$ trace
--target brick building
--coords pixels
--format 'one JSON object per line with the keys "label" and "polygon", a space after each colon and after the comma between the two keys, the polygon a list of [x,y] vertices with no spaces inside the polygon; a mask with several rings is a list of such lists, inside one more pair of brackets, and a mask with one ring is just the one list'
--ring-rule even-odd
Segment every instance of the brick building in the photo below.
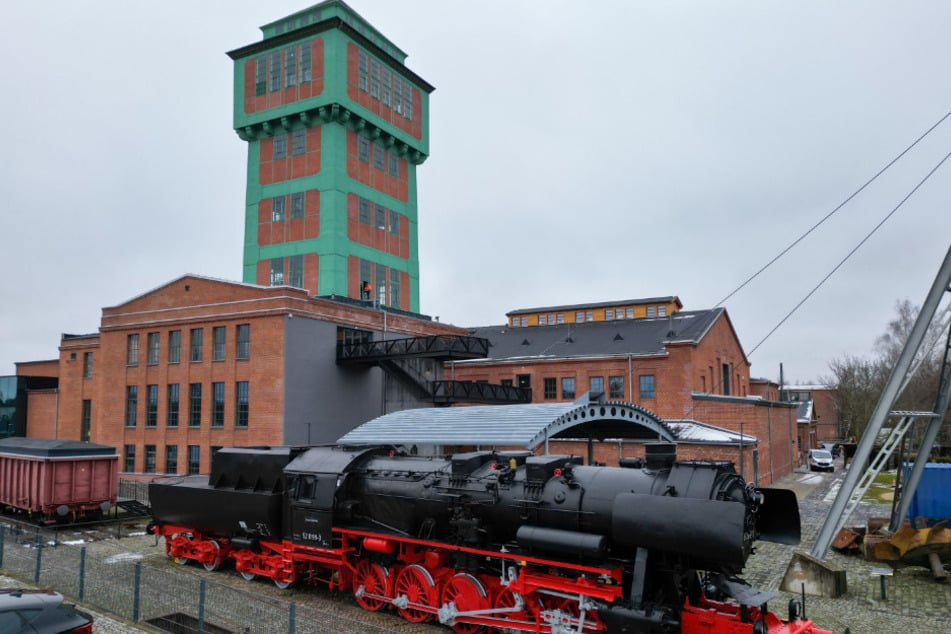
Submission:
{"label": "brick building", "polygon": [[[332,442],[354,426],[391,411],[461,402],[522,403],[531,390],[533,402],[572,401],[587,392],[604,392],[608,399],[635,403],[665,418],[721,430],[721,443],[709,435],[686,444],[684,457],[744,458],[744,467],[775,478],[793,467],[794,406],[753,394],[748,362],[724,308],[685,312],[677,296],[511,311],[505,325],[463,330],[420,315],[416,169],[429,155],[429,84],[405,66],[406,55],[341,0],[329,0],[261,27],[264,39],[228,53],[234,62],[234,130],[248,145],[242,284],[187,275],[104,311],[98,333],[62,336],[58,360],[17,364],[18,386],[31,376],[34,390],[14,389],[27,436],[84,440],[118,447],[125,473],[207,473],[215,447]],[[607,463],[613,447],[605,441],[596,460]]]}
{"label": "brick building", "polygon": [[[685,458],[727,459],[739,462],[739,445],[751,445],[744,455],[744,471],[757,472],[768,482],[798,467],[796,406],[752,393],[747,359],[725,308],[684,312],[677,296],[619,301],[523,309],[510,312],[505,325],[475,328],[472,334],[490,340],[488,358],[451,362],[447,374],[458,380],[495,382],[532,389],[532,403],[571,401],[585,393],[603,392],[609,400],[628,401],[650,410],[666,420],[695,422],[751,438],[748,442],[711,442],[704,440],[688,443],[678,452]],[[606,441],[594,448],[594,460],[616,465],[618,457],[643,455],[643,446]],[[562,441],[560,452],[585,455],[586,440]]]}
{"label": "brick building", "polygon": [[[84,440],[119,448],[123,459],[119,469],[127,473],[206,473],[215,447],[298,444],[332,442],[358,423],[392,410],[428,405],[375,364],[338,366],[337,345],[356,337],[363,341],[429,336],[460,337],[467,331],[416,315],[360,303],[310,297],[302,288],[264,287],[187,275],[121,304],[104,309],[99,334],[62,336],[59,360],[17,365],[18,371],[58,377],[58,388],[29,391],[28,436]],[[438,350],[427,367],[437,380],[441,374]]]}
{"label": "brick building", "polygon": [[804,402],[811,402],[813,410],[810,418],[814,418],[815,436],[819,442],[828,442],[845,439],[848,433],[839,417],[838,410],[835,405],[833,387],[821,384],[790,384],[782,387],[782,400],[799,403]]}

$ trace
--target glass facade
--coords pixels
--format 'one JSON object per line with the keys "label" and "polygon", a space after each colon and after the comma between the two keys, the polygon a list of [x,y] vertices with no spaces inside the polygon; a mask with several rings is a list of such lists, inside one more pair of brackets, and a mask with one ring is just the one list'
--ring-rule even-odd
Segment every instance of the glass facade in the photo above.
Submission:
{"label": "glass facade", "polygon": [[16,435],[17,402],[18,382],[18,377],[14,376],[0,376],[0,438],[4,438]]}
{"label": "glass facade", "polygon": [[47,377],[33,377],[9,375],[0,377],[0,438],[15,436],[22,437],[26,435],[27,405],[26,390],[52,389],[58,387],[58,379]]}

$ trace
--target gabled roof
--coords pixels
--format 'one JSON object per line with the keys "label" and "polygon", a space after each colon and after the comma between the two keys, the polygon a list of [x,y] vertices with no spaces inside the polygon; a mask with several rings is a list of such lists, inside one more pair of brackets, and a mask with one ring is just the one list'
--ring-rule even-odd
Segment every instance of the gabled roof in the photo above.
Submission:
{"label": "gabled roof", "polygon": [[744,434],[691,419],[669,420],[664,421],[677,433],[678,443],[714,444],[739,446],[741,442],[745,447],[758,444],[758,438],[750,434]]}
{"label": "gabled roof", "polygon": [[337,441],[342,444],[364,444],[485,445],[516,446],[531,449],[554,437],[569,438],[624,438],[646,440],[675,440],[675,434],[661,419],[649,411],[629,403],[599,401],[590,402],[587,394],[572,403],[557,403],[416,409],[399,411],[376,418],[352,430]]}
{"label": "gabled roof", "polygon": [[[727,315],[722,307],[708,310],[681,311],[667,317],[568,324],[514,328],[503,325],[478,327],[472,330],[472,335],[487,338],[490,343],[488,360],[496,360],[518,358],[562,358],[596,356],[657,355],[666,354],[666,346],[672,344],[695,344],[700,342],[719,317]],[[481,359],[464,363],[480,363]]]}

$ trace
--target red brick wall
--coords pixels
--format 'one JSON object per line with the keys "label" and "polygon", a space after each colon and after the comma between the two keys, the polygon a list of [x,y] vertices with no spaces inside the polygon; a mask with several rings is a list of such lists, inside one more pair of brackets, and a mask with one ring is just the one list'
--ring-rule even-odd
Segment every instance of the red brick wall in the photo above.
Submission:
{"label": "red brick wall", "polygon": [[258,202],[258,245],[263,246],[307,239],[318,238],[320,229],[320,192],[316,190],[307,190],[305,194],[304,218],[290,218],[290,196],[286,196],[284,220],[274,222],[272,214],[273,198],[264,198]]}
{"label": "red brick wall", "polygon": [[[57,399],[58,395],[56,389],[46,390],[29,391],[27,397],[27,404],[28,416],[26,436],[30,438],[55,438],[57,430]],[[58,438],[69,438],[63,434],[59,434]]]}
{"label": "red brick wall", "polygon": [[358,134],[351,130],[347,130],[347,173],[349,177],[374,189],[390,196],[402,202],[408,202],[408,169],[406,160],[402,158],[397,158],[398,168],[398,176],[391,176],[388,170],[389,154],[395,151],[393,147],[385,150],[383,169],[375,167],[373,161],[373,142],[370,143],[369,160],[365,162],[359,159],[358,148]]}
{"label": "red brick wall", "polygon": [[840,439],[839,421],[838,412],[834,403],[832,390],[819,390],[813,389],[811,392],[817,421],[816,430],[817,437],[819,441],[831,441]]}
{"label": "red brick wall", "polygon": [[259,144],[259,182],[263,185],[314,175],[320,172],[321,163],[321,126],[307,127],[307,146],[305,154],[292,155],[292,143],[289,134],[287,144],[287,157],[282,159],[273,159],[274,136],[262,139]]}
{"label": "red brick wall", "polygon": [[347,228],[348,238],[352,241],[404,259],[409,259],[409,222],[405,215],[399,213],[399,235],[389,232],[389,216],[393,211],[386,208],[387,224],[381,229],[376,226],[374,202],[370,201],[370,224],[359,221],[359,203],[360,197],[350,192],[347,197]]}

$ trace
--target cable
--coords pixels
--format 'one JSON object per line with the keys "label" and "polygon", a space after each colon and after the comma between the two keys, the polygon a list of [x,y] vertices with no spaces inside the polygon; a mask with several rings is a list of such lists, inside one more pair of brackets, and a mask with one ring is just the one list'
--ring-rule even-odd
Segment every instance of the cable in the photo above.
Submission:
{"label": "cable", "polygon": [[[873,236],[924,184],[951,156],[951,151],[941,159],[889,213],[866,234],[858,244],[850,250],[848,254],[786,314],[752,349],[744,354],[748,360],[760,346],[773,334],[829,279]],[[711,386],[713,394],[722,385],[722,381],[717,376]],[[694,403],[687,410],[684,415],[684,420],[691,415],[698,405]],[[942,120],[951,114],[950,111]]]}
{"label": "cable", "polygon": [[951,115],[951,111],[949,111],[904,150],[883,167],[860,187],[804,233],[786,247],[777,255],[716,304],[714,308],[721,306],[725,302],[751,282],[803,240],[855,197],[913,148]]}
{"label": "cable", "polygon": [[751,356],[774,332],[798,310],[829,278],[839,270],[844,263],[876,233],[893,214],[897,212],[910,197],[951,157],[951,153],[947,153],[929,172],[863,239],[801,300],[797,303],[789,313],[781,320],[747,353],[747,357]]}

